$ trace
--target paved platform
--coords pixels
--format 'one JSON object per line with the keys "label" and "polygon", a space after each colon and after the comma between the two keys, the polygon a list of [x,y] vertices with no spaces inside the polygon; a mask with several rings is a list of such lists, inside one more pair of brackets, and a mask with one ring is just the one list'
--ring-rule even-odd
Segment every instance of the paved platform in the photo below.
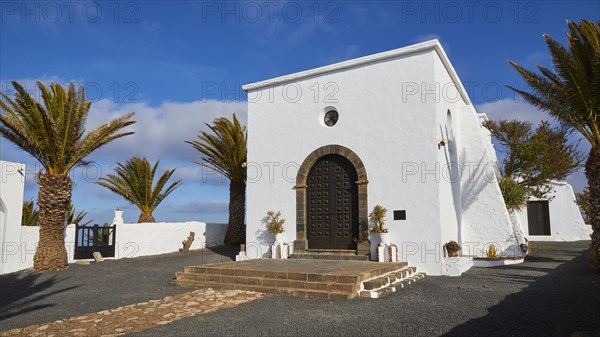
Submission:
{"label": "paved platform", "polygon": [[406,262],[383,263],[360,261],[285,259],[255,259],[244,261],[219,263],[185,267],[184,272],[176,273],[176,279],[171,283],[189,287],[247,290],[306,297],[345,298],[354,298],[364,289],[363,282],[388,275],[389,280],[380,287],[387,287],[415,273],[416,268],[407,266]]}

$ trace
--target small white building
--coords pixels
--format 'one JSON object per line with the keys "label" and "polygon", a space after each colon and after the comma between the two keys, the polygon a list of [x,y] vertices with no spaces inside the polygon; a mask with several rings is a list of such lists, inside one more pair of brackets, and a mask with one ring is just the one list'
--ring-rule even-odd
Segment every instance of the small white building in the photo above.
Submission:
{"label": "small white building", "polygon": [[0,274],[9,273],[20,269],[21,259],[21,224],[25,176],[25,164],[4,161],[0,161],[0,239],[1,249]]}
{"label": "small white building", "polygon": [[552,181],[552,191],[546,199],[531,199],[526,206],[519,213],[519,219],[523,232],[529,240],[536,241],[566,241],[589,240],[592,232],[591,226],[585,224],[581,213],[578,206],[575,201],[575,195],[571,185],[564,181]]}
{"label": "small white building", "polygon": [[502,256],[519,256],[523,254],[519,246],[523,240],[515,231],[497,183],[496,156],[481,121],[455,71],[438,41],[435,40],[243,86],[248,94],[248,131],[247,248],[249,257],[267,257],[273,238],[266,230],[263,220],[268,210],[280,211],[286,220],[284,237],[297,253],[324,250],[343,253],[369,254],[369,247],[359,237],[367,231],[369,211],[378,203],[389,210],[386,223],[393,243],[398,246],[399,258],[431,275],[447,274],[442,246],[453,239],[463,247],[463,256],[483,256],[491,243]]}

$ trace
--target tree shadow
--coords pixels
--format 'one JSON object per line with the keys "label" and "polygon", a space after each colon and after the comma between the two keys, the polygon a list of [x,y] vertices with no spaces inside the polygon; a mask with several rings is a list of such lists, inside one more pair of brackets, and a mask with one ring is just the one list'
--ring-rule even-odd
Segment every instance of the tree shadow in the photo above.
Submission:
{"label": "tree shadow", "polygon": [[[533,268],[529,266],[505,266],[514,269],[516,274],[511,273],[497,276],[530,284],[518,292],[507,296],[498,304],[488,308],[488,314],[482,317],[474,319],[456,327],[443,336],[473,336],[477,335],[494,336],[570,336],[579,331],[591,336],[600,336],[600,282],[600,278],[587,269],[586,252],[569,261],[538,257],[537,260],[547,262],[562,262],[557,268]],[[543,276],[535,276],[536,272],[548,273]],[[565,253],[572,256],[573,251]]]}
{"label": "tree shadow", "polygon": [[207,249],[216,254],[215,258],[215,262],[226,262],[230,261],[235,260],[236,255],[239,254],[240,249],[238,248],[240,247],[222,245],[218,246],[207,247]]}
{"label": "tree shadow", "polygon": [[45,308],[54,306],[55,304],[45,302],[43,300],[54,295],[71,290],[80,286],[72,286],[59,289],[54,289],[58,283],[66,279],[59,279],[55,276],[47,277],[43,274],[32,272],[22,273],[24,272],[18,272],[0,276],[0,322],[11,317]]}

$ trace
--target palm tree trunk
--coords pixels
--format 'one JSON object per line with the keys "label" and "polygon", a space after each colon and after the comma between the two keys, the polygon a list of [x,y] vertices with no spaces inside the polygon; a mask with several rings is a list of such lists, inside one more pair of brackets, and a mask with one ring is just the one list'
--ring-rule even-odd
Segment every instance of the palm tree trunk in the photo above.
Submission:
{"label": "palm tree trunk", "polygon": [[152,214],[146,214],[142,212],[139,217],[138,219],[138,223],[154,223],[156,222],[154,216],[153,218]]}
{"label": "palm tree trunk", "polygon": [[34,258],[34,270],[38,271],[57,270],[66,268],[68,263],[68,255],[65,247],[64,234],[65,224],[68,207],[71,201],[72,183],[71,179],[66,175],[52,175],[47,173],[43,174],[38,174],[39,186],[38,201],[39,210],[39,240],[37,249]]}
{"label": "palm tree trunk", "polygon": [[245,182],[230,182],[229,220],[227,231],[225,237],[224,244],[235,246],[245,243],[245,224],[244,220],[245,216],[245,194],[246,186]]}
{"label": "palm tree trunk", "polygon": [[600,274],[600,146],[596,146],[591,148],[585,167],[585,173],[588,180],[589,190],[590,191],[589,198],[590,209],[589,210],[589,217],[593,232],[591,236],[592,239],[588,255],[589,264],[592,271]]}

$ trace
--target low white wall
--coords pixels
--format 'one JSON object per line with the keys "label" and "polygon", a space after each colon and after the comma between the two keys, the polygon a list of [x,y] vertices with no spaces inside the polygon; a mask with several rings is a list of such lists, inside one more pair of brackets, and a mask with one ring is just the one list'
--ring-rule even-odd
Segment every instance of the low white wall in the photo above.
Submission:
{"label": "low white wall", "polygon": [[[195,239],[190,249],[199,249],[223,244],[227,224],[209,224],[193,221],[180,223],[158,223],[126,224],[117,225],[115,259],[136,257],[176,252],[182,247],[182,241],[186,239],[190,231],[195,232]],[[33,259],[39,239],[39,226],[20,226],[20,240],[13,242],[4,242],[3,260],[5,266],[12,267],[3,269],[1,275],[33,267]],[[65,245],[68,255],[69,264],[74,262],[75,225],[68,225],[65,231]]]}
{"label": "low white wall", "polygon": [[195,232],[195,239],[192,244],[191,249],[199,249],[211,246],[222,245],[227,225],[225,224],[207,224],[203,222],[191,221],[180,223],[141,223],[117,225],[115,258],[127,258],[175,252],[182,248],[182,241],[187,238],[190,232]]}

